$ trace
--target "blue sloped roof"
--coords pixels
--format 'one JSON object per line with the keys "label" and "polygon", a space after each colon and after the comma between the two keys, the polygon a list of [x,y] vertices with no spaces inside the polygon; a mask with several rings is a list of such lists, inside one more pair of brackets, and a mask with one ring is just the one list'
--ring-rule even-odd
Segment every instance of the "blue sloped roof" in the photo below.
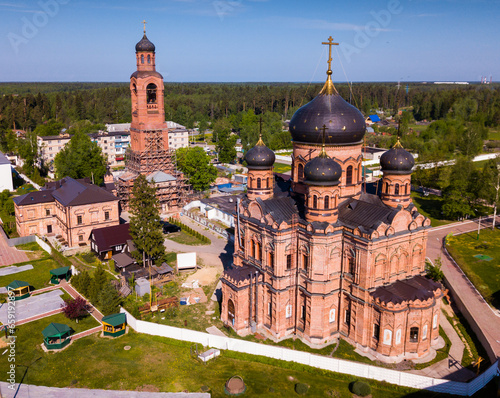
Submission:
{"label": "blue sloped roof", "polygon": [[380,121],[380,117],[379,116],[374,114],[375,115],[369,115],[370,120],[373,122],[378,122]]}

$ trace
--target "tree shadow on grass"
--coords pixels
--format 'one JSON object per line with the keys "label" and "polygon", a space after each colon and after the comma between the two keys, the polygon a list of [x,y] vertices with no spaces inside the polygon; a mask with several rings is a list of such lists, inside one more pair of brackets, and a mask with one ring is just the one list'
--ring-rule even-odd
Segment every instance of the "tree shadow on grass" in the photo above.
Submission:
{"label": "tree shadow on grass", "polygon": [[417,203],[421,210],[425,212],[432,218],[438,220],[442,220],[443,218],[442,213],[441,215],[442,210],[442,206],[443,202],[442,199],[436,199],[428,197],[426,198],[416,196],[411,199]]}

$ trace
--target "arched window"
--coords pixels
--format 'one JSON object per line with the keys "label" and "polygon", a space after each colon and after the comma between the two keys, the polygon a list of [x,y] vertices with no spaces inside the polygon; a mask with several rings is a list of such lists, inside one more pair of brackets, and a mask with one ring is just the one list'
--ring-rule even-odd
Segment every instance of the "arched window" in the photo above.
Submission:
{"label": "arched window", "polygon": [[274,253],[271,251],[270,250],[268,257],[268,266],[273,268],[274,266]]}
{"label": "arched window", "polygon": [[298,179],[301,180],[304,178],[304,168],[302,164],[299,164],[298,167]]}
{"label": "arched window", "polygon": [[418,342],[419,327],[413,327],[411,328],[410,329],[410,342]]}
{"label": "arched window", "polygon": [[267,188],[271,188],[270,178],[267,178]]}
{"label": "arched window", "polygon": [[256,249],[255,245],[256,246],[255,242],[252,239],[251,244],[251,257],[255,258]]}
{"label": "arched window", "polygon": [[234,327],[235,312],[235,308],[234,303],[230,298],[228,301],[228,305],[227,309],[228,313],[228,320]]}
{"label": "arched window", "polygon": [[404,194],[407,195],[408,191],[407,193],[408,184],[405,184],[404,187]]}
{"label": "arched window", "polygon": [[324,207],[325,209],[329,209],[329,196],[325,196],[324,201]]}
{"label": "arched window", "polygon": [[395,184],[395,195],[399,195],[399,188],[400,188],[399,184]]}
{"label": "arched window", "polygon": [[157,102],[157,88],[155,84],[151,83],[149,84],[148,84],[146,88],[147,102],[149,104],[153,104]]}
{"label": "arched window", "polygon": [[313,208],[316,209],[317,209],[317,197],[315,194],[313,197]]}
{"label": "arched window", "polygon": [[260,189],[261,187],[261,178],[257,178],[257,188]]}
{"label": "arched window", "polygon": [[151,62],[151,57],[148,53],[147,59],[147,63],[150,64]]}
{"label": "arched window", "polygon": [[346,172],[346,185],[348,185],[352,184],[352,178],[353,170],[353,166],[348,166]]}
{"label": "arched window", "polygon": [[308,255],[307,253],[303,253],[302,257],[303,267],[307,272],[309,264],[308,259]]}
{"label": "arched window", "polygon": [[389,183],[386,183],[385,187],[385,191],[388,195],[389,191]]}
{"label": "arched window", "polygon": [[144,56],[145,55],[141,54],[141,63],[144,64]]}

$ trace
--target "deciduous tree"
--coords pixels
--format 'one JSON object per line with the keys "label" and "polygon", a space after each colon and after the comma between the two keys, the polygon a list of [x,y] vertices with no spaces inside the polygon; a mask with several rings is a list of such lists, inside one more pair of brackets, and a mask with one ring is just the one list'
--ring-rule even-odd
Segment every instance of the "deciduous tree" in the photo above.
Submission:
{"label": "deciduous tree", "polygon": [[94,183],[98,185],[102,184],[104,175],[106,172],[106,160],[101,151],[97,143],[92,142],[90,138],[86,134],[81,131],[77,131],[68,144],[56,155],[55,160],[56,174],[57,178],[62,178],[68,176],[76,179],[87,177],[93,179]]}
{"label": "deciduous tree", "polygon": [[214,182],[217,176],[217,170],[210,162],[210,158],[201,147],[196,147],[192,148],[181,148],[177,150],[177,164],[179,168],[188,178],[190,183],[196,191],[203,191],[209,188],[210,184]]}

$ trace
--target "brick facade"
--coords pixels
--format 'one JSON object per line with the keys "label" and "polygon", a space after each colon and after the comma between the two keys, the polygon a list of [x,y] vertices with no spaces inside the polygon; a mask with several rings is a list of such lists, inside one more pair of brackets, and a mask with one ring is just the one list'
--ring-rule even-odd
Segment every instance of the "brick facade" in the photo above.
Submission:
{"label": "brick facade", "polygon": [[[305,126],[303,136],[296,130],[295,136],[310,142],[294,142],[292,161],[292,177],[289,185],[283,181],[272,185],[263,183],[272,171],[272,165],[249,162],[248,190],[235,212],[235,237],[233,263],[222,275],[221,320],[241,335],[258,332],[276,340],[297,336],[311,346],[320,347],[342,338],[366,352],[370,352],[381,358],[408,359],[425,356],[438,341],[439,329],[440,299],[443,294],[441,285],[425,277],[425,256],[430,220],[419,214],[410,197],[412,157],[405,152],[408,168],[400,167],[399,162],[396,169],[383,171],[381,195],[366,193],[362,173],[362,149],[357,130],[352,130],[353,143],[346,142],[349,123],[355,124],[341,112],[331,109],[331,121],[343,127],[337,134],[344,140],[339,144],[330,142],[321,146],[312,142],[321,142],[321,136],[312,137]],[[310,119],[305,117],[293,126],[307,125]],[[314,112],[309,108],[309,117],[320,116],[320,111]],[[322,138],[323,143],[329,138],[326,126]],[[336,97],[332,102],[347,107]],[[259,140],[259,152],[266,153]],[[324,103],[324,99],[311,102]]]}
{"label": "brick facade", "polygon": [[93,229],[102,227],[119,225],[119,217],[118,198],[101,188],[84,182],[67,177],[57,182],[49,189],[33,192],[14,198],[16,222],[17,231],[20,236],[27,236],[35,234],[42,236],[60,236],[62,244],[73,247],[89,244],[90,234]]}

